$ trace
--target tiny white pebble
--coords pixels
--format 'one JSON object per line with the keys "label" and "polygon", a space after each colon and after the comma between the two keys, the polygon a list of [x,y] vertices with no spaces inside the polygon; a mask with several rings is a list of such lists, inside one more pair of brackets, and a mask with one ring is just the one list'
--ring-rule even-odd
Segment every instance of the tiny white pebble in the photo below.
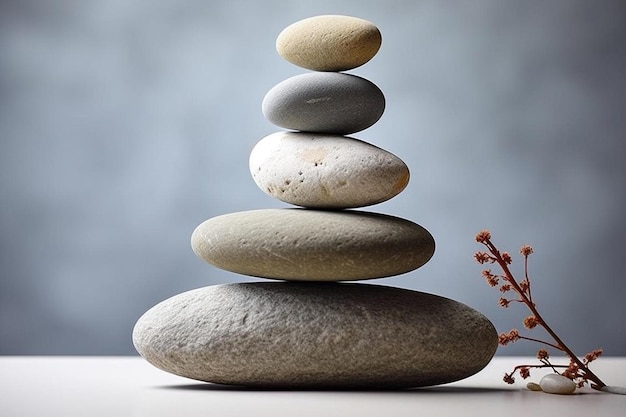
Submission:
{"label": "tiny white pebble", "polygon": [[536,383],[532,382],[530,382],[527,384],[527,388],[532,391],[542,391],[542,389],[540,385]]}
{"label": "tiny white pebble", "polygon": [[555,394],[572,394],[576,389],[576,384],[571,380],[559,374],[553,373],[544,376],[541,380],[539,385],[544,392]]}

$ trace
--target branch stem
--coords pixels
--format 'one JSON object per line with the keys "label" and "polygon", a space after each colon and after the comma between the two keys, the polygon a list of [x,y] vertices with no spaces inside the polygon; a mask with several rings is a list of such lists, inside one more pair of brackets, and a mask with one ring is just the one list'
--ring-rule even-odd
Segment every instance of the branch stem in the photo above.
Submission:
{"label": "branch stem", "polygon": [[504,273],[504,277],[509,284],[513,287],[542,326],[553,339],[555,343],[550,345],[566,353],[572,361],[576,363],[581,371],[583,371],[587,379],[593,381],[592,387],[599,390],[606,385],[600,378],[591,371],[559,337],[551,328],[536,309],[535,305],[527,294],[521,288],[515,279],[508,266],[504,260],[500,252],[493,244],[490,239],[486,239],[483,243],[489,250]]}
{"label": "branch stem", "polygon": [[561,351],[565,351],[564,350],[562,347],[552,343],[538,339],[533,338],[519,335],[519,339],[522,339],[539,343],[547,345]]}

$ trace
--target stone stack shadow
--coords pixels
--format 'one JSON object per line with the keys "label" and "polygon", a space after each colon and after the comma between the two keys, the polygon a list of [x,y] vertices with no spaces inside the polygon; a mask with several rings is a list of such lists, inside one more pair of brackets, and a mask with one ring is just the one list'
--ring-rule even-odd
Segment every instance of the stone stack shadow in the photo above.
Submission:
{"label": "stone stack shadow", "polygon": [[402,274],[419,268],[432,259],[436,242],[426,228],[406,219],[358,209],[396,197],[409,183],[409,169],[399,157],[370,143],[348,136],[370,127],[379,120],[385,110],[385,97],[375,83],[347,72],[364,64],[375,56],[383,42],[379,29],[369,21],[349,16],[327,15],[304,19],[282,30],[276,41],[277,52],[289,62],[310,71],[284,80],[271,89],[262,100],[262,112],[270,122],[285,129],[262,138],[250,153],[250,173],[259,188],[272,197],[299,208],[265,209],[226,214],[203,221],[192,234],[192,248],[199,257],[219,268],[240,274],[281,281],[218,285],[188,291],[157,304],[139,319],[132,334],[135,347],[146,360],[167,372],[202,381],[247,386],[307,388],[401,388],[434,385],[455,381],[476,373],[492,359],[497,346],[497,334],[491,322],[480,313],[457,301],[417,291],[344,281],[368,280]]}

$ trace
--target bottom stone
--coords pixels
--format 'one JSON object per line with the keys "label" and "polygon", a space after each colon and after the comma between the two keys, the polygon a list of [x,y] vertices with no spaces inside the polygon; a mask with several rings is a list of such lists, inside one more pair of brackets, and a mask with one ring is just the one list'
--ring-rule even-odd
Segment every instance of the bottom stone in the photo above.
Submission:
{"label": "bottom stone", "polygon": [[137,350],[148,362],[165,371],[188,378],[215,383],[247,386],[305,388],[403,388],[436,385],[456,381],[475,374],[488,364],[497,349],[497,333],[491,322],[480,313],[457,301],[412,290],[366,284],[284,282],[261,282],[210,286],[186,292],[167,299],[147,311],[136,323],[133,333],[133,341]]}

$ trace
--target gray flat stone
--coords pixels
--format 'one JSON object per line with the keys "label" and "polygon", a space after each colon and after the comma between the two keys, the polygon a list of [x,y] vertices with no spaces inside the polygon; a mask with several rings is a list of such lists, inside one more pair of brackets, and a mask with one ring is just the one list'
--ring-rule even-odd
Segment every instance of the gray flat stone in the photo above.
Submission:
{"label": "gray flat stone", "polygon": [[400,388],[436,385],[463,379],[481,370],[492,359],[497,347],[497,334],[495,328],[485,316],[465,305],[450,299],[410,290],[365,284],[265,282],[211,286],[182,293],[162,302],[149,310],[136,323],[133,333],[133,341],[137,350],[148,362],[165,371],[188,378],[215,383],[264,387],[313,388]]}
{"label": "gray flat stone", "polygon": [[385,104],[385,99],[381,90],[371,82],[358,76],[341,73],[327,72],[312,72],[295,76],[287,79],[274,86],[265,96],[262,103],[262,112],[268,120],[278,126],[288,129],[301,131],[344,135],[354,133],[366,129],[378,121],[384,112]]}
{"label": "gray flat stone", "polygon": [[331,208],[336,209],[362,207],[386,201],[400,193],[408,185],[409,169],[401,159],[389,152],[363,141],[343,136],[281,131],[267,136],[258,142],[251,152],[249,163],[251,174],[258,186],[269,195],[282,201],[299,206],[314,208]]}
{"label": "gray flat stone", "polygon": [[293,208],[295,209],[265,209],[226,214],[209,219],[198,226],[191,236],[192,249],[199,257],[219,268],[244,275],[287,280],[335,281],[372,279],[402,274],[420,267],[432,257],[435,247],[434,239],[426,229],[410,221],[396,217],[362,211],[329,211]]}

